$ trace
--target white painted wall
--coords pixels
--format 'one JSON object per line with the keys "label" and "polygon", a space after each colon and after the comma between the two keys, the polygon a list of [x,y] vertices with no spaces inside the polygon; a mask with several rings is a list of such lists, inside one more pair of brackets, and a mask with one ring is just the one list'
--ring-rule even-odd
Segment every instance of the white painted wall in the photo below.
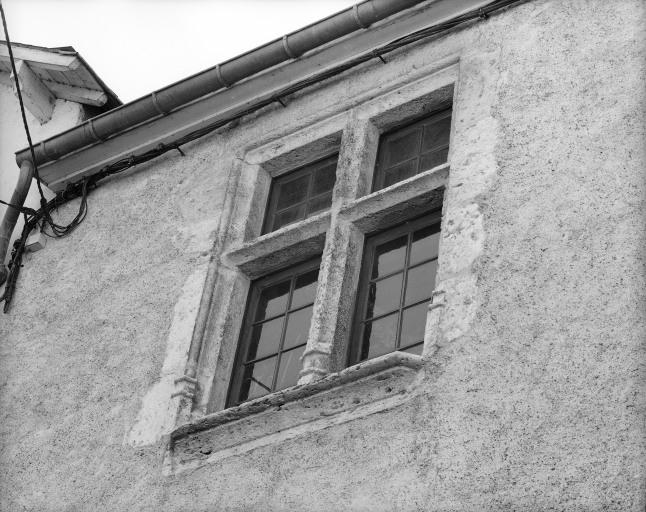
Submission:
{"label": "white painted wall", "polygon": [[[23,127],[18,99],[13,82],[8,73],[0,71],[0,199],[10,201],[19,173],[19,169],[15,160],[15,152],[27,146],[27,138]],[[84,113],[83,106],[78,103],[57,99],[54,111],[50,120],[41,125],[39,121],[27,110],[26,114],[33,143],[40,141],[76,125],[84,119]],[[39,198],[36,184],[33,183],[26,201],[25,205],[34,208],[39,207]],[[22,219],[20,219],[17,227],[14,231],[14,239],[22,228]],[[0,203],[0,219],[4,216],[7,207]],[[45,188],[47,198],[52,197],[53,193]]]}

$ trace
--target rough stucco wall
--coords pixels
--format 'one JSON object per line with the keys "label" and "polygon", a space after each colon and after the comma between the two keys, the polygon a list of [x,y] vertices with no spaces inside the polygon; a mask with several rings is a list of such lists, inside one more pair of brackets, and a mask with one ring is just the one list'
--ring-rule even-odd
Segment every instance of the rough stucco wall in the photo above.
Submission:
{"label": "rough stucco wall", "polygon": [[[190,145],[184,158],[172,154],[110,182],[92,194],[88,219],[73,235],[27,257],[11,314],[0,318],[0,510],[349,510],[644,510],[646,495],[644,224],[645,169],[644,8],[642,1],[612,1],[535,1],[404,55],[395,65],[410,69],[415,62],[461,52],[460,75],[454,132],[469,147],[453,148],[448,204],[459,204],[469,188],[479,194],[450,236],[478,236],[472,286],[475,300],[465,306],[472,319],[451,342],[437,352],[425,372],[421,395],[399,408],[263,448],[173,478],[160,475],[164,442],[132,447],[133,428],[146,422],[144,413],[174,362],[187,349],[191,334],[178,327],[200,299],[199,273],[203,273],[224,197],[225,175],[242,144],[312,112],[334,112],[352,95],[355,83],[369,82],[392,69],[375,65],[357,74],[353,82],[321,88],[285,109],[267,113],[235,129]],[[74,204],[60,210],[62,218],[73,216]],[[452,248],[448,232],[443,247]]]}

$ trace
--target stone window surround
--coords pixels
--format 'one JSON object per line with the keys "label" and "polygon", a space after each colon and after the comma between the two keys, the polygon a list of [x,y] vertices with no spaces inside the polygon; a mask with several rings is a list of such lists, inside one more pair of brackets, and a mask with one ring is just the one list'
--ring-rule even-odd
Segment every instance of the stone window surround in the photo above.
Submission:
{"label": "stone window surround", "polygon": [[[174,381],[180,389],[171,396],[180,398],[175,416],[175,430],[170,433],[164,463],[164,475],[174,475],[263,446],[397,407],[416,395],[426,360],[446,341],[439,327],[457,306],[443,292],[443,267],[453,270],[440,239],[439,270],[427,318],[422,356],[395,352],[345,368],[345,350],[349,339],[365,236],[397,224],[442,205],[442,234],[453,241],[451,217],[459,213],[447,203],[449,163],[444,164],[378,191],[370,193],[380,134],[438,109],[451,106],[454,120],[460,115],[453,101],[459,72],[458,56],[437,63],[435,67],[367,98],[342,113],[325,116],[282,137],[260,142],[239,152],[227,185],[227,200],[213,257],[217,261],[213,303],[209,312],[207,332],[197,360],[196,378],[182,377]],[[298,386],[275,392],[224,410],[250,283],[253,279],[322,253],[322,262],[312,321]],[[260,235],[272,178],[335,152],[340,152],[331,209],[268,234]],[[455,127],[452,121],[449,161],[460,143],[454,137]]]}
{"label": "stone window surround", "polygon": [[[370,193],[377,150],[380,134],[408,121],[451,104],[459,66],[455,61],[438,71],[361,103],[350,110],[329,117],[272,142],[243,151],[233,172],[239,173],[230,218],[222,248],[219,282],[221,291],[231,297],[212,312],[212,320],[222,326],[215,337],[205,340],[197,376],[198,388],[191,415],[193,420],[224,408],[250,280],[319,254],[323,255],[312,322],[298,385],[313,383],[330,374],[343,370],[365,235],[396,224],[441,204],[450,166],[445,164],[374,193]],[[261,236],[261,230],[271,179],[339,151],[337,176],[330,210]],[[423,358],[434,351],[432,343],[425,343]],[[429,314],[425,338],[432,337],[431,318]],[[442,265],[442,250],[438,264]]]}

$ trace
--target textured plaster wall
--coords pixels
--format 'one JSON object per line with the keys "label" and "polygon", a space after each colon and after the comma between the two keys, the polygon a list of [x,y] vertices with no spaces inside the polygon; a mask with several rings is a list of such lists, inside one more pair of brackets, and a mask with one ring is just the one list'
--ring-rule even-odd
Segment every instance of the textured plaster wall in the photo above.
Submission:
{"label": "textured plaster wall", "polygon": [[[464,30],[405,52],[385,65],[376,63],[297,99],[286,109],[276,108],[186,147],[187,157],[172,154],[117,178],[92,193],[88,218],[75,233],[26,258],[11,313],[0,318],[0,510],[247,510],[457,510],[598,510],[643,511],[646,501],[646,298],[644,254],[645,169],[644,4],[639,1],[598,1],[533,1]],[[423,369],[419,395],[399,408],[267,446],[173,477],[161,476],[169,414],[163,397],[171,376],[184,362],[210,249],[221,214],[227,174],[245,146],[256,139],[271,138],[348,108],[363,91],[407,80],[426,65],[458,53],[461,69],[455,95],[453,141],[440,274],[448,302],[439,325],[442,344]],[[70,218],[78,204],[62,207],[60,217]]]}

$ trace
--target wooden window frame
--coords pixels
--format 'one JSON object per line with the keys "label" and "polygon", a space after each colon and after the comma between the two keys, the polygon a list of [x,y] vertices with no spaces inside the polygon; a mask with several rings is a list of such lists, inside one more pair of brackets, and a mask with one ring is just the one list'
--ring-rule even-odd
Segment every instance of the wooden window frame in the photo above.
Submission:
{"label": "wooden window frame", "polygon": [[[380,138],[375,167],[372,189],[373,192],[386,188],[395,184],[394,183],[384,187],[385,172],[393,167],[385,167],[385,162],[389,154],[386,150],[386,142],[393,137],[400,136],[405,132],[414,130],[421,126],[428,125],[452,116],[452,106],[445,106],[428,115],[396,127],[386,132],[381,134]],[[421,149],[423,141],[422,135],[415,156],[398,163],[400,165],[414,158],[417,160],[414,176],[429,169],[420,169],[421,156],[435,151],[450,148],[450,139],[443,145],[435,147],[423,153]]]}
{"label": "wooden window frame", "polygon": [[[361,356],[364,349],[363,334],[363,324],[367,322],[365,316],[368,305],[370,284],[376,249],[379,245],[407,234],[406,253],[404,267],[396,272],[379,277],[378,282],[402,271],[402,286],[398,308],[392,311],[373,317],[369,320],[384,318],[396,312],[398,313],[396,339],[396,348],[392,352],[399,350],[402,327],[403,311],[431,299],[433,289],[429,293],[429,297],[412,304],[405,305],[408,272],[411,268],[415,268],[431,261],[436,260],[438,256],[417,262],[410,266],[410,256],[413,233],[425,227],[436,227],[438,234],[441,230],[442,213],[440,207],[413,219],[409,220],[366,237],[364,247],[352,325],[350,341],[347,352],[347,365],[351,366],[366,359]],[[419,344],[423,344],[423,340],[404,349],[411,348]]]}
{"label": "wooden window frame", "polygon": [[[337,152],[315,160],[293,170],[272,179],[269,194],[269,199],[266,209],[261,234],[267,234],[283,227],[303,220],[313,215],[326,211],[329,207],[310,213],[308,209],[308,205],[310,201],[329,193],[331,202],[332,189],[323,193],[312,195],[312,190],[314,181],[311,177],[315,172],[329,162],[338,162],[339,153]],[[279,186],[283,184],[300,178],[310,174],[307,193],[304,199],[281,210],[276,210],[279,197],[277,191]],[[300,205],[305,205],[305,215],[302,217],[292,222],[276,228],[274,227],[277,214],[281,212]]]}
{"label": "wooden window frame", "polygon": [[247,361],[247,354],[251,345],[253,327],[260,322],[254,321],[257,312],[262,291],[290,278],[290,288],[288,294],[286,309],[281,315],[263,319],[262,323],[281,316],[286,316],[290,313],[296,312],[311,306],[314,302],[299,306],[293,309],[290,308],[297,278],[315,269],[320,269],[322,258],[318,257],[289,267],[251,282],[235,358],[227,398],[226,407],[231,407],[249,400],[249,398],[240,400],[240,395],[244,381],[244,369],[247,364],[264,360],[276,356],[278,360],[274,372],[270,393],[275,391],[277,376],[280,369],[281,357],[284,352],[291,351],[301,346],[290,347],[287,351],[283,351],[288,321],[283,322],[282,330],[277,352]]}

